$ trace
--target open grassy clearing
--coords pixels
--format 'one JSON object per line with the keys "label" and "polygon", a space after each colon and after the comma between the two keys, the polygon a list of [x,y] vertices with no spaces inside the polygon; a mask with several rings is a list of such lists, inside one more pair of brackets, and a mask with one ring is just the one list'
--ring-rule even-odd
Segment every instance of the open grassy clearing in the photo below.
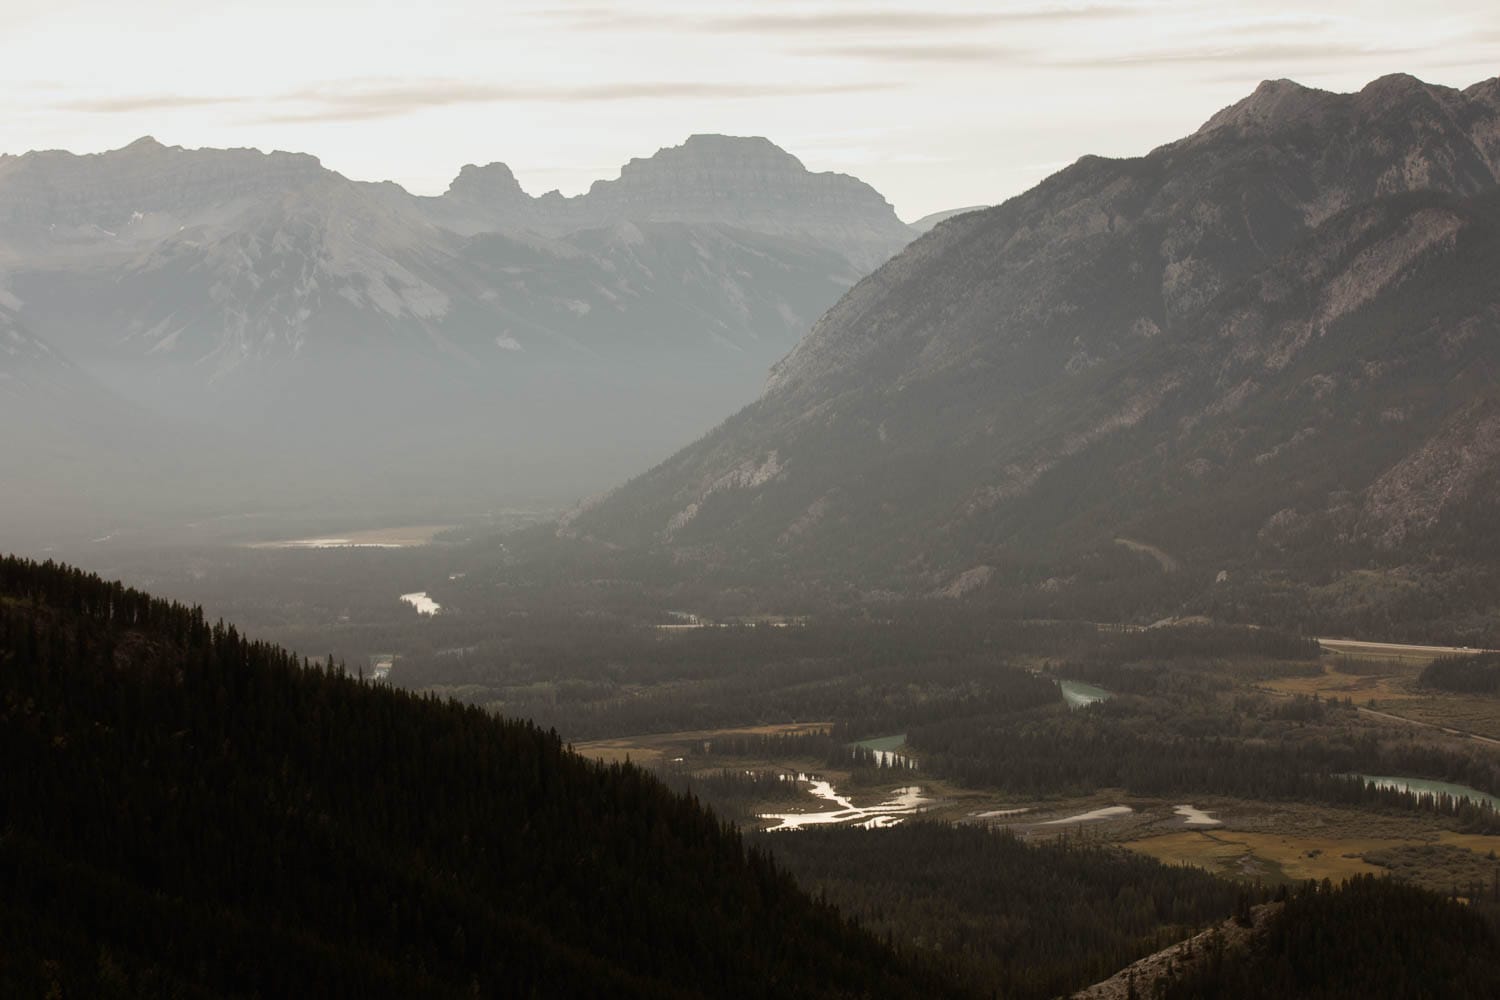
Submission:
{"label": "open grassy clearing", "polygon": [[308,549],[354,547],[374,547],[407,548],[430,544],[440,533],[453,529],[454,525],[410,525],[345,532],[332,532],[303,538],[266,541],[248,543],[246,547],[256,549]]}
{"label": "open grassy clearing", "polygon": [[1351,656],[1346,654],[1328,654],[1322,658],[1322,672],[1306,676],[1288,676],[1269,679],[1258,685],[1263,689],[1276,694],[1352,700],[1356,705],[1368,705],[1372,702],[1411,696],[1416,689],[1417,679],[1432,658]]}
{"label": "open grassy clearing", "polygon": [[1383,870],[1363,859],[1364,852],[1402,847],[1409,842],[1378,839],[1351,839],[1240,832],[1219,829],[1210,831],[1188,831],[1126,842],[1124,847],[1149,855],[1169,864],[1187,864],[1227,876],[1273,883],[1328,878],[1338,881],[1358,874],[1377,873]]}
{"label": "open grassy clearing", "polygon": [[[573,745],[572,749],[584,756],[608,762],[621,762],[627,759],[643,766],[654,767],[701,750],[705,743],[711,744],[716,738],[759,735],[785,735],[820,731],[831,728],[831,722],[812,722],[768,725],[725,729],[696,730],[632,736],[581,742]],[[694,761],[695,766],[714,767],[728,766],[730,759],[701,757]],[[761,761],[768,766],[777,766],[773,761]],[[732,763],[743,763],[738,758]]]}
{"label": "open grassy clearing", "polygon": [[1306,676],[1285,676],[1266,679],[1254,685],[1260,690],[1277,695],[1348,699],[1358,706],[1418,723],[1491,739],[1500,739],[1500,698],[1483,695],[1447,693],[1420,686],[1419,676],[1436,655],[1447,652],[1445,647],[1400,647],[1398,652],[1350,643],[1345,645],[1360,652],[1332,652],[1322,657],[1322,672]]}
{"label": "open grassy clearing", "polygon": [[[1491,852],[1500,853],[1500,838],[1458,833],[1430,814],[1379,811],[1301,802],[1261,802],[1218,796],[1184,796],[1177,800],[1133,796],[1120,789],[1101,789],[1090,795],[1024,798],[959,784],[921,772],[836,765],[825,759],[782,755],[713,752],[714,742],[730,737],[797,734],[828,729],[830,724],[817,722],[672,732],[590,741],[574,746],[582,754],[606,761],[629,760],[676,775],[709,776],[726,771],[775,771],[816,775],[861,809],[885,802],[906,786],[918,786],[927,801],[920,814],[930,821],[1008,828],[1028,840],[1065,836],[1113,843],[1171,864],[1188,864],[1233,878],[1272,883],[1390,873],[1429,887],[1470,882],[1481,868],[1494,868]],[[828,811],[830,802],[803,786],[804,795],[793,798],[749,796],[724,803],[728,814],[751,826],[759,815]],[[1388,692],[1421,670],[1402,662],[1394,675],[1336,672],[1337,677],[1385,682]],[[1416,700],[1429,706],[1461,699],[1443,696]],[[1219,821],[1219,826],[1193,825],[1193,817]],[[1351,665],[1360,672],[1372,668],[1368,659]],[[1317,680],[1291,677],[1281,682]]]}
{"label": "open grassy clearing", "polygon": [[1122,842],[1123,846],[1170,864],[1188,864],[1230,877],[1271,882],[1329,878],[1336,881],[1359,874],[1393,874],[1432,888],[1447,889],[1450,885],[1493,876],[1500,853],[1500,838],[1433,828],[1432,823],[1398,817],[1375,816],[1362,833],[1352,829],[1348,817],[1330,816],[1329,830],[1318,834],[1307,827],[1307,815],[1300,827],[1274,832],[1257,832],[1225,828],[1171,833]]}
{"label": "open grassy clearing", "polygon": [[1418,722],[1474,734],[1491,739],[1500,739],[1500,698],[1488,695],[1472,694],[1425,694],[1419,697],[1403,698],[1379,702],[1379,710]]}

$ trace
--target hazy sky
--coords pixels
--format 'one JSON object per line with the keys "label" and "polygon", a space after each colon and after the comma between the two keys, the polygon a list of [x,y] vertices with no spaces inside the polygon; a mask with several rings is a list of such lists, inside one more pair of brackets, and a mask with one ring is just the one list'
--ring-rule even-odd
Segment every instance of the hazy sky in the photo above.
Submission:
{"label": "hazy sky", "polygon": [[301,0],[0,0],[0,152],[59,147],[82,152],[118,147],[145,133],[182,146],[247,146],[312,152],[333,168],[358,179],[392,179],[419,193],[440,193],[463,163],[504,160],[533,195],[555,187],[574,194],[626,161],[699,132],[766,135],[816,169],[849,171],[873,183],[907,219],[941,208],[1003,200],[1085,153],[1132,156],[1184,133],[1267,78],[1286,77],[1329,89],[1350,90],[1385,72],[1410,72],[1432,82],[1463,86],[1500,73],[1500,4],[1493,0],[1377,2],[1017,2],[806,0],[515,3],[508,0]]}

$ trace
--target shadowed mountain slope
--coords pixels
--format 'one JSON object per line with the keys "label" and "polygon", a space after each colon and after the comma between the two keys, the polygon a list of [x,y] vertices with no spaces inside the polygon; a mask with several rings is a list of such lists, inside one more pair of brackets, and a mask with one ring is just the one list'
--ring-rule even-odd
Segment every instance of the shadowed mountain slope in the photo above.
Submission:
{"label": "shadowed mountain slope", "polygon": [[1499,84],[1492,80],[1462,92],[1391,76],[1347,96],[1272,81],[1183,140],[1131,161],[1088,157],[1007,204],[947,221],[853,289],[776,369],[763,397],[684,452],[567,519],[566,534],[671,550],[679,563],[715,569],[741,562],[869,587],[972,589],[994,578],[1042,606],[1065,596],[1077,559],[1095,552],[1093,573],[1117,574],[1130,559],[1163,573],[1181,569],[1172,600],[1209,588],[1222,571],[1283,568],[1314,550],[1323,567],[1404,559],[1485,503],[1500,466],[1494,427],[1500,347]]}

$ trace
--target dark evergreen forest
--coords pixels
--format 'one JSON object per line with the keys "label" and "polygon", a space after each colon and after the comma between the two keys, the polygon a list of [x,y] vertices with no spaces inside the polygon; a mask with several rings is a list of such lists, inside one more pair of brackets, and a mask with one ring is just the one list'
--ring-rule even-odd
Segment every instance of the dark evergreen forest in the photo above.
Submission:
{"label": "dark evergreen forest", "polygon": [[1226,919],[1240,900],[1261,899],[1260,888],[1239,886],[1195,868],[1166,866],[1150,858],[1070,837],[1028,845],[1010,833],[918,821],[882,831],[838,828],[761,835],[776,858],[813,892],[823,893],[866,926],[902,947],[924,949],[976,993],[1025,1000],[1052,998],[1106,978],[1130,962],[1181,939],[1189,930]]}
{"label": "dark evergreen forest", "polygon": [[1500,996],[1500,942],[1491,923],[1464,905],[1391,880],[1364,875],[1337,886],[1310,883],[1292,895],[1245,952],[1212,947],[1203,961],[1171,982],[1161,982],[1153,992],[1163,1000],[1257,1000],[1268,997],[1316,998],[1320,1000],[1417,1000],[1423,998],[1478,1000]]}
{"label": "dark evergreen forest", "polygon": [[1483,653],[1477,655],[1444,657],[1433,661],[1421,674],[1420,681],[1425,686],[1446,691],[1473,694],[1500,694],[1500,653]]}
{"label": "dark evergreen forest", "polygon": [[[571,753],[554,733],[473,707],[400,691],[248,638],[200,612],[61,566],[3,558],[0,572],[0,995],[79,997],[356,996],[1050,996],[1103,978],[1126,962],[1265,896],[1262,890],[1078,840],[1031,844],[1003,834],[919,822],[884,831],[836,830],[746,837],[701,804],[634,766],[593,764]],[[1386,750],[1333,739],[1322,725],[1349,707],[1315,700],[1231,705],[1241,739],[1218,738],[1213,679],[1173,664],[1233,648],[1286,672],[1309,656],[1302,640],[1237,631],[1122,635],[1061,647],[1044,670],[1106,678],[1121,695],[1087,712],[1068,712],[1048,677],[998,663],[983,632],[948,629],[930,661],[934,684],[915,701],[880,671],[920,638],[913,624],[906,645],[874,655],[873,684],[830,686],[828,695],[854,708],[831,731],[743,737],[743,751],[846,755],[845,741],[907,721],[923,767],[1017,791],[1111,784],[1144,790],[1212,788],[1453,811],[1475,828],[1491,828],[1494,814],[1447,800],[1419,802],[1337,777],[1335,770]],[[1352,997],[1370,979],[1351,967],[1385,950],[1409,963],[1404,985],[1430,972],[1442,996],[1495,996],[1495,941],[1478,916],[1427,892],[1363,884],[1294,897],[1272,940],[1248,959],[1225,955],[1170,995],[1244,997],[1261,975],[1276,975],[1278,996]],[[724,770],[684,784],[707,799],[766,799],[786,790],[774,773]],[[1496,787],[1482,760],[1412,744],[1399,746],[1402,766]],[[1015,627],[1011,637],[1059,637],[1053,628]],[[686,665],[697,643],[659,645]],[[847,655],[858,658],[872,643],[849,631]],[[1152,692],[1172,723],[1128,692]],[[791,651],[815,634],[786,630]]]}
{"label": "dark evergreen forest", "polygon": [[533,725],[359,681],[245,637],[191,610],[64,567],[0,560],[0,907],[0,996],[588,996],[930,996],[946,989],[806,894],[760,850],[746,848],[737,831],[635,767],[587,763]]}

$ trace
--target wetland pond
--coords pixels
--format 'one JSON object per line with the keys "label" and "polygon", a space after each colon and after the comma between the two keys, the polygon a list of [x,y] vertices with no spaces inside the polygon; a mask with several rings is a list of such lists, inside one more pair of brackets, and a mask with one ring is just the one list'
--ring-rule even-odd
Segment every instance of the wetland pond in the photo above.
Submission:
{"label": "wetland pond", "polygon": [[1068,680],[1058,680],[1057,682],[1064,699],[1071,708],[1077,709],[1105,701],[1112,697],[1112,693],[1104,689],[1081,682]]}
{"label": "wetland pond", "polygon": [[1425,779],[1361,774],[1349,775],[1382,789],[1393,789],[1410,792],[1418,795],[1449,796],[1455,799],[1468,799],[1477,804],[1486,805],[1500,810],[1500,797],[1494,796],[1470,787],[1446,782]]}
{"label": "wetland pond", "polygon": [[441,609],[441,605],[430,598],[426,592],[415,592],[401,595],[401,601],[411,604],[420,615],[437,615]]}
{"label": "wetland pond", "polygon": [[870,751],[873,755],[876,765],[882,767],[893,767],[914,768],[917,764],[912,757],[901,752],[906,746],[906,733],[892,735],[861,740],[849,744],[850,749],[861,749]]}

